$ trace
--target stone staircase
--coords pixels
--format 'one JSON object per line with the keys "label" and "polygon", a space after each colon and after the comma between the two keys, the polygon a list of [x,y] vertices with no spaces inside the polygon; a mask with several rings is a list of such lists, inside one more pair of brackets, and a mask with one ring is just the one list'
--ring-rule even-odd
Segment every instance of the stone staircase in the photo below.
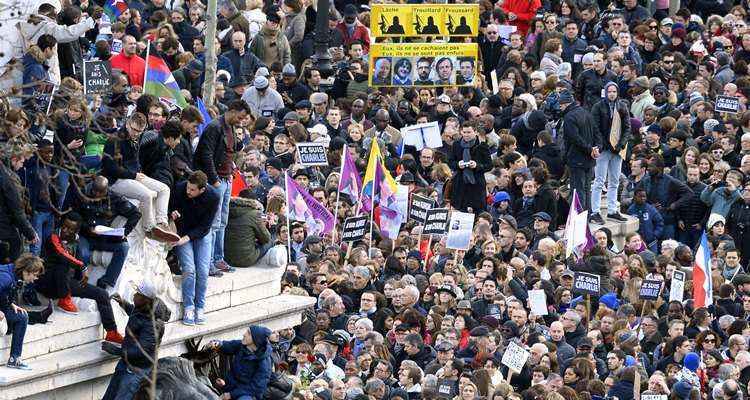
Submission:
{"label": "stone staircase", "polygon": [[[185,352],[184,340],[201,336],[206,339],[239,339],[249,324],[261,324],[273,330],[292,327],[300,323],[303,311],[315,304],[313,298],[280,294],[280,284],[283,268],[267,269],[261,268],[239,269],[220,278],[209,278],[206,299],[206,325],[186,326],[181,323],[180,294],[180,276],[172,277],[164,260],[165,250],[156,242],[130,237],[131,249],[122,274],[115,289],[123,298],[132,299],[134,284],[141,279],[152,279],[160,289],[160,297],[172,311],[159,352],[159,357],[175,356]],[[22,359],[32,367],[31,371],[14,370],[4,366],[9,355],[11,335],[0,336],[0,400],[22,399],[69,400],[90,400],[101,399],[118,359],[100,350],[104,333],[96,307],[91,300],[75,299],[80,309],[79,315],[66,314],[56,308],[46,325],[30,325],[25,336]],[[127,317],[116,303],[112,302],[120,333],[124,333]],[[103,268],[92,268],[89,279],[93,282],[103,273]],[[0,332],[5,332],[5,323],[0,321]],[[96,255],[100,263],[107,255]]]}

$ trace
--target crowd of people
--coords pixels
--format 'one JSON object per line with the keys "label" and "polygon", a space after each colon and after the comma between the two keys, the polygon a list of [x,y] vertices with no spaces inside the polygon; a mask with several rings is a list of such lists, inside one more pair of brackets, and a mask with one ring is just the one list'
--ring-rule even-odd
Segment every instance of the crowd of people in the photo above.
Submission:
{"label": "crowd of people", "polygon": [[[253,324],[240,341],[212,342],[208,348],[233,357],[229,374],[211,383],[223,399],[388,400],[438,399],[545,400],[636,399],[646,394],[682,400],[741,400],[747,396],[750,379],[750,119],[750,6],[746,0],[653,1],[529,0],[480,1],[480,35],[451,41],[478,43],[480,59],[470,85],[420,86],[429,76],[399,87],[369,87],[370,47],[373,42],[445,42],[441,37],[383,39],[371,37],[369,3],[333,1],[326,19],[332,71],[313,61],[318,1],[219,0],[217,36],[207,41],[206,4],[200,0],[78,0],[42,4],[17,24],[23,47],[8,49],[11,61],[0,69],[1,110],[0,219],[0,314],[13,338],[7,367],[31,369],[21,358],[27,324],[44,324],[52,312],[78,313],[73,297],[95,300],[106,334],[102,349],[121,358],[104,399],[130,399],[148,370],[169,314],[152,286],[144,281],[131,303],[112,293],[127,259],[131,240],[153,240],[166,246],[172,273],[182,275],[182,324],[203,325],[207,281],[257,264],[275,244],[290,248],[282,285],[284,293],[317,298],[299,326],[275,332]],[[362,175],[372,146],[377,141],[390,174],[413,195],[429,196],[436,205],[476,215],[468,250],[448,249],[444,236],[421,235],[422,225],[412,220],[403,223],[395,240],[387,237],[375,222],[361,242],[341,243],[341,227],[361,206],[338,189],[344,148]],[[336,231],[319,235],[303,222],[287,221],[286,174],[337,218]],[[563,234],[574,196],[588,215],[593,244],[567,257]],[[163,59],[187,104],[148,90],[149,56]],[[414,124],[437,121],[443,146],[419,149],[404,145],[400,129]],[[112,86],[103,94],[83,93],[83,62],[90,60],[110,61]],[[329,166],[301,166],[296,143],[323,143]],[[201,102],[207,66],[207,44],[218,55],[210,107]],[[572,286],[579,272],[598,274],[602,288],[588,300]],[[521,370],[510,370],[502,358],[513,343],[529,353]],[[108,252],[105,273],[95,282],[87,280],[93,252]],[[693,281],[699,247],[710,254],[709,278]],[[642,300],[639,289],[645,280],[663,282],[658,300]],[[546,313],[532,313],[529,290],[544,291]],[[118,330],[110,299],[130,315],[127,328]],[[638,230],[616,238],[609,228],[638,219]],[[669,292],[676,274],[686,277],[678,298]],[[398,66],[380,62],[376,69],[385,76],[396,76]],[[431,71],[436,60],[421,57],[415,70]],[[709,291],[698,299],[694,294],[698,286]],[[37,293],[52,301],[45,309]]]}

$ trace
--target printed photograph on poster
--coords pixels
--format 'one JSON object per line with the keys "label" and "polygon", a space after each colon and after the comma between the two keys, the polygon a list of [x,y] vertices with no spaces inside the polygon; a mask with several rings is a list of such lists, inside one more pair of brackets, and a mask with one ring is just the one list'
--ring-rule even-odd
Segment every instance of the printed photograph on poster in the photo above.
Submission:
{"label": "printed photograph on poster", "polygon": [[380,57],[375,59],[373,64],[374,72],[372,78],[373,85],[391,85],[392,81],[391,77],[392,71],[392,59],[389,57]]}
{"label": "printed photograph on poster", "polygon": [[475,60],[469,57],[459,57],[457,63],[458,61],[458,68],[456,76],[456,84],[461,85],[473,84],[476,73],[476,65]]}
{"label": "printed photograph on poster", "polygon": [[419,57],[413,59],[416,66],[416,76],[414,84],[418,86],[434,86],[434,81],[430,77],[432,71],[432,67],[434,60],[429,57]]}
{"label": "printed photograph on poster", "polygon": [[399,58],[395,60],[392,84],[395,86],[411,86],[413,83],[413,64],[410,58]]}
{"label": "printed photograph on poster", "polygon": [[438,58],[435,64],[434,71],[433,75],[435,84],[441,86],[448,86],[452,85],[456,83],[455,74],[455,58],[451,57],[442,57]]}

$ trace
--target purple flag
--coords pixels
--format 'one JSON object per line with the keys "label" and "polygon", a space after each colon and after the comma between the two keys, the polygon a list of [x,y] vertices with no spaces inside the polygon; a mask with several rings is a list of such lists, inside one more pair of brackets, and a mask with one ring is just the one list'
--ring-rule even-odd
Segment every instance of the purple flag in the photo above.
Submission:
{"label": "purple flag", "polygon": [[339,192],[348,195],[355,205],[359,200],[360,193],[362,189],[362,181],[359,175],[354,162],[346,146],[345,146],[344,150],[340,180],[338,187]]}
{"label": "purple flag", "polygon": [[319,235],[332,232],[334,224],[334,215],[322,205],[304,189],[299,186],[287,173],[285,173],[287,196],[287,218],[292,221],[296,221],[305,222],[309,234]]}
{"label": "purple flag", "polygon": [[565,229],[566,245],[566,257],[574,253],[577,259],[582,258],[584,253],[592,248],[596,242],[590,230],[588,222],[588,210],[583,210],[577,192],[574,190],[573,196]]}

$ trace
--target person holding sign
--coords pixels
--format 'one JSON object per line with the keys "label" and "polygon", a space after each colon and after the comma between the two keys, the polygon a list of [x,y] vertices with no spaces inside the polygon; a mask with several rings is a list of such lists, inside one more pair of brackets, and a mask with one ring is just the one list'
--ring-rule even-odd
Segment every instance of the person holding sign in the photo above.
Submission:
{"label": "person holding sign", "polygon": [[449,153],[449,166],[455,172],[452,179],[451,196],[452,205],[458,210],[477,213],[484,211],[486,204],[486,184],[484,174],[490,170],[492,166],[488,145],[478,140],[476,128],[473,122],[467,121],[461,125],[461,139],[453,143],[452,147]]}

